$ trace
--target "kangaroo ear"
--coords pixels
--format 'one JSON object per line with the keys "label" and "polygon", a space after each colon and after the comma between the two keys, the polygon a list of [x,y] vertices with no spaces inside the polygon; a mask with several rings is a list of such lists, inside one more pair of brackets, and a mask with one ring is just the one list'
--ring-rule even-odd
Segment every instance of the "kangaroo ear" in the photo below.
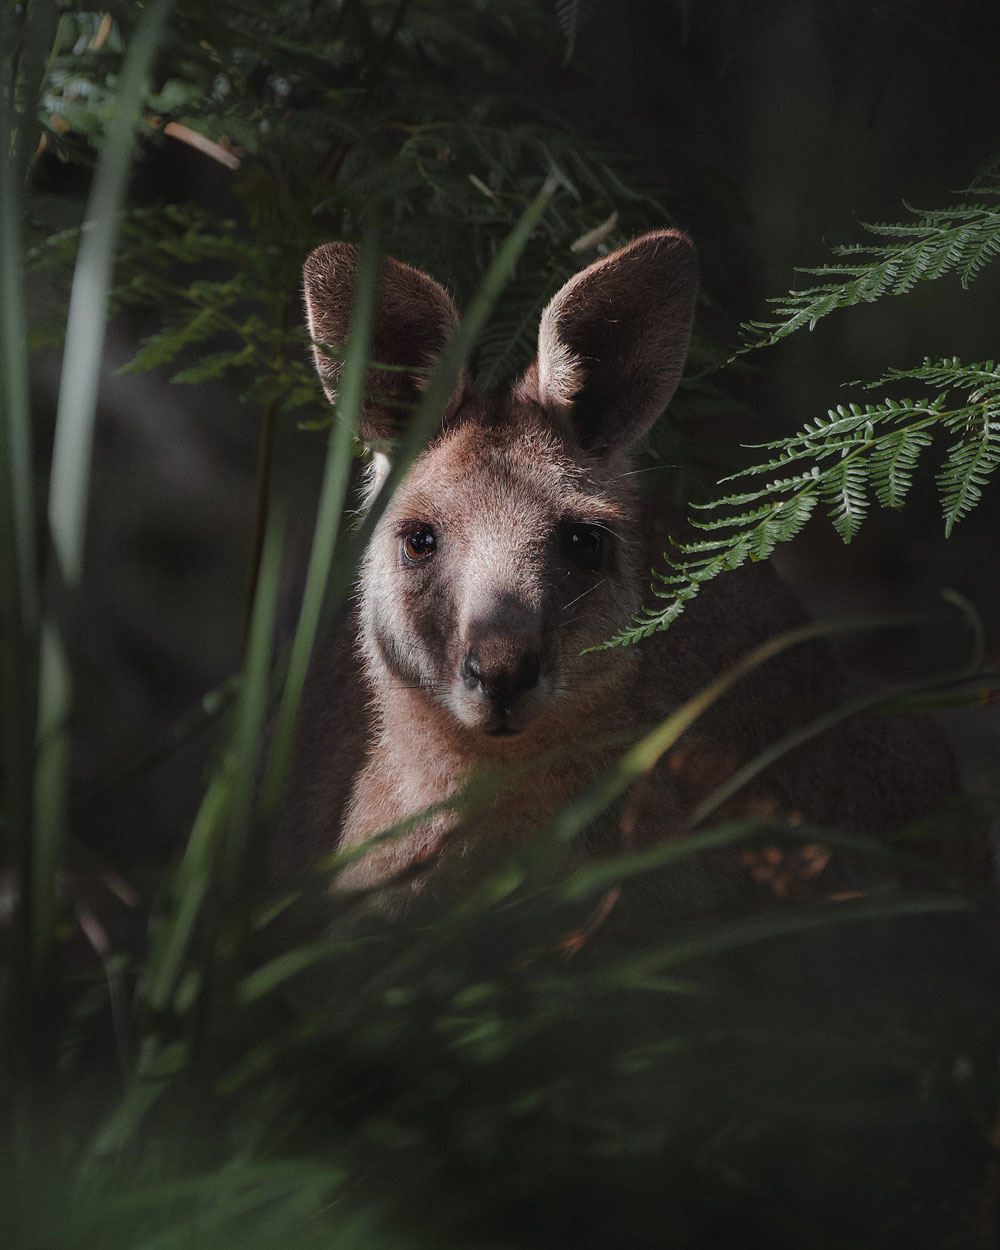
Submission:
{"label": "kangaroo ear", "polygon": [[570,423],[582,447],[599,451],[626,447],[650,429],[671,398],[680,378],[688,346],[698,283],[697,255],[691,239],[677,231],[667,230],[645,235],[575,275],[553,298],[541,315],[537,364],[538,400]]}
{"label": "kangaroo ear", "polygon": [[[388,257],[383,266],[373,328],[371,354],[373,363],[367,378],[359,435],[366,443],[397,439],[411,409],[418,402],[431,369],[458,322],[458,310],[448,293],[428,275]],[[341,354],[345,344],[358,268],[358,248],[352,244],[334,241],[311,252],[304,265],[304,290],[310,333],[314,342],[331,349],[329,353],[314,345],[314,360],[329,400],[335,401],[342,367]],[[444,415],[450,415],[461,400],[467,381],[463,374]]]}

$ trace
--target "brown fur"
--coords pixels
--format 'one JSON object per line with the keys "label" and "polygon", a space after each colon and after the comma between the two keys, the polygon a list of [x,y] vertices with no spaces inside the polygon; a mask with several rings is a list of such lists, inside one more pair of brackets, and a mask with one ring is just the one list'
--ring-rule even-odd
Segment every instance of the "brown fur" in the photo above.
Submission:
{"label": "brown fur", "polygon": [[[676,388],[686,352],[697,282],[695,251],[686,236],[667,230],[643,237],[572,278],[542,314],[538,359],[507,397],[486,398],[460,383],[434,440],[414,465],[378,523],[360,574],[358,611],[311,674],[280,844],[285,866],[302,865],[338,847],[357,847],[387,827],[448,798],[485,765],[522,767],[521,781],[461,826],[450,810],[428,818],[404,836],[379,844],[340,875],[338,888],[379,887],[427,860],[433,869],[379,892],[381,908],[393,911],[419,890],[453,889],[451,878],[534,832],[613,761],[623,742],[656,723],[759,641],[801,621],[798,606],[768,566],[751,566],[713,582],[671,629],[641,646],[584,654],[623,626],[640,606],[647,569],[658,562],[680,522],[637,492],[628,451],[655,421]],[[610,812],[591,834],[589,845],[604,851],[675,834],[696,802],[766,745],[836,700],[842,682],[826,653],[816,646],[797,649],[752,674],[700,721],[621,810]],[[901,719],[844,726],[789,755],[740,796],[731,809],[761,811],[880,833],[926,808],[951,777],[947,753],[933,735]],[[443,288],[416,271],[389,260],[384,271],[374,338],[376,359],[415,367],[413,374],[373,370],[362,433],[371,441],[395,432],[458,316]],[[356,266],[354,248],[332,243],[309,256],[304,273],[312,334],[335,350],[343,345]],[[317,365],[331,396],[336,393],[338,361],[317,351]]]}

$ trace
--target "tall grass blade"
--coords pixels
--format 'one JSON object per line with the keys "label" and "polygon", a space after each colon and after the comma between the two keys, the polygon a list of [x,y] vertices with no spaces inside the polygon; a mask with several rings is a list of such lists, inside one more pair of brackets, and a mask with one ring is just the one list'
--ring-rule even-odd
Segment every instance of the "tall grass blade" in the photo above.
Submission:
{"label": "tall grass blade", "polygon": [[817,903],[762,912],[707,927],[642,951],[602,969],[598,979],[611,992],[630,984],[641,984],[666,970],[694,959],[741,948],[754,943],[822,928],[832,924],[878,922],[898,916],[947,915],[971,911],[970,901],[958,895],[913,893]]}
{"label": "tall grass blade", "polygon": [[[255,779],[268,704],[269,678],[279,586],[283,525],[273,518],[265,539],[238,701],[234,709],[228,746],[200,806],[175,882],[171,904],[158,929],[138,991],[142,1010],[138,1030],[141,1043],[135,1073],[126,1097],[97,1135],[92,1150],[94,1156],[123,1147],[179,1069],[188,1066],[194,1045],[166,1041],[159,1033],[156,1018],[172,1008],[180,1015],[189,1014],[188,1037],[204,1040],[205,1030],[229,1011],[260,882],[263,850],[251,821]],[[187,1004],[178,1002],[186,971],[195,991]]]}
{"label": "tall grass blade", "polygon": [[644,774],[649,772],[664,754],[698,718],[744,676],[789,648],[819,637],[859,628],[857,620],[832,623],[814,623],[776,635],[748,651],[740,660],[680,707],[622,756],[620,760],[560,811],[550,824],[547,834],[559,840],[568,841],[578,834]]}
{"label": "tall grass blade", "polygon": [[[847,719],[936,691],[954,691],[981,677],[985,643],[983,624],[973,605],[963,596],[948,589],[942,597],[962,614],[970,632],[970,650],[966,663],[956,669],[895,684],[845,700],[836,707],[798,727],[762,751],[704,799],[691,814],[691,827],[699,825],[754,778],[792,750]],[[868,629],[891,628],[930,622],[932,618],[906,614],[872,619],[857,625]]]}
{"label": "tall grass blade", "polygon": [[[541,219],[559,184],[554,174],[548,177],[536,197],[527,207],[490,264],[454,335],[449,342],[431,374],[427,387],[394,455],[392,465],[378,496],[369,510],[355,537],[356,553],[363,551],[386,505],[411,464],[432,436],[450,397],[500,295],[533,231]],[[346,584],[341,591],[346,594]]]}
{"label": "tall grass blade", "polygon": [[273,517],[266,534],[253,608],[240,695],[236,708],[232,741],[226,767],[231,770],[233,799],[228,818],[221,886],[230,911],[241,916],[239,926],[241,931],[257,898],[265,866],[266,848],[258,834],[260,823],[252,820],[257,776],[269,702],[270,674],[279,589],[282,544],[284,527],[279,517]]}
{"label": "tall grass blade", "polygon": [[[137,119],[153,58],[172,0],[155,0],[141,15],[123,67],[117,109],[97,164],[73,280],[58,404],[49,494],[48,518],[57,583],[65,592],[65,607],[70,610],[81,578],[92,444],[100,369],[119,215],[125,196]],[[72,679],[59,620],[51,608],[43,619],[39,666],[38,749],[34,786],[35,822],[31,891],[29,900],[33,964],[37,973],[47,967],[54,939],[56,869],[65,820],[69,766],[69,733],[67,724],[72,702]]]}
{"label": "tall grass blade", "polygon": [[23,265],[22,190],[37,131],[35,114],[45,63],[58,15],[54,3],[26,7],[7,4],[0,9],[0,64],[7,73],[0,84],[0,787],[0,845],[5,843],[14,894],[9,977],[0,981],[0,1015],[5,1020],[2,1061],[10,1103],[0,1106],[3,1141],[0,1149],[12,1146],[9,1165],[26,1150],[29,1139],[37,1130],[27,1076],[38,1057],[37,1039],[46,1032],[32,994],[30,912],[24,901],[31,891],[39,605],[36,578],[35,509],[27,344],[27,306]]}
{"label": "tall grass blade", "polygon": [[362,403],[372,332],[380,266],[376,235],[371,231],[361,246],[351,319],[335,415],[331,423],[326,461],[299,621],[295,633],[260,800],[260,818],[265,824],[276,808],[292,749],[299,705],[322,614],[341,522],[353,455],[353,445]]}
{"label": "tall grass blade", "polygon": [[[177,984],[207,897],[218,888],[232,906],[245,876],[244,860],[259,748],[267,706],[268,682],[278,589],[282,526],[273,521],[266,539],[251,624],[244,671],[227,749],[210,783],[200,807],[174,885],[173,900],[152,947],[139,994],[145,1008],[157,1013],[167,1008]],[[254,900],[248,899],[246,905],[248,911]]]}
{"label": "tall grass blade", "polygon": [[374,240],[363,247],[337,414],[329,445],[328,460],[300,624],[296,635],[261,800],[262,820],[276,809],[291,750],[300,698],[311,651],[318,632],[337,614],[348,596],[360,558],[397,485],[434,433],[448,401],[507,280],[557,188],[557,180],[550,175],[498,250],[458,327],[435,366],[422,397],[393,456],[390,471],[358,530],[345,540],[334,541],[338,532],[335,506],[341,508],[346,487],[340,477],[348,468],[337,461],[348,438],[347,429],[356,427],[367,363],[367,351],[360,351],[369,339],[376,292],[367,285],[377,279],[364,266],[373,264]]}
{"label": "tall grass blade", "polygon": [[[751,839],[758,839],[770,827],[758,817],[723,822],[707,830],[657,843],[644,849],[586,863],[572,873],[560,890],[562,897],[571,900],[583,899],[625,881],[678,863],[707,851],[728,848]],[[850,834],[815,826],[785,827],[779,823],[774,826],[775,837],[792,843],[822,842],[833,849],[841,848],[867,858],[928,874],[927,858],[864,835]]]}
{"label": "tall grass blade", "polygon": [[[10,860],[16,869],[22,892],[29,886],[37,666],[38,598],[36,584],[35,522],[27,350],[27,312],[24,286],[21,188],[25,163],[25,122],[16,113],[17,80],[12,64],[9,79],[0,84],[0,346],[0,773],[3,777]],[[0,47],[15,48],[15,9],[8,4],[0,14]],[[24,87],[25,104],[35,107],[28,82]],[[17,934],[22,943],[28,938],[22,930]]]}

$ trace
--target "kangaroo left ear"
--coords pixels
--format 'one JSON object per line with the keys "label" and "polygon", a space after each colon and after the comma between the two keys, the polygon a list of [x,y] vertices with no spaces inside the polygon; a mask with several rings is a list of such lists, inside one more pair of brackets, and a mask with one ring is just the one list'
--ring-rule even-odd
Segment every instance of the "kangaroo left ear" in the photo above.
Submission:
{"label": "kangaroo left ear", "polygon": [[697,255],[692,241],[679,231],[667,230],[645,235],[575,275],[553,298],[541,316],[536,366],[538,401],[570,423],[581,446],[601,453],[628,446],[650,429],[674,394],[686,358],[698,284]]}
{"label": "kangaroo left ear", "polygon": [[[360,438],[371,445],[397,439],[423,392],[430,371],[458,323],[458,310],[448,293],[428,275],[391,258],[384,260],[373,327],[371,354],[374,363],[368,374],[359,429]],[[315,363],[329,400],[335,401],[340,384],[342,350],[345,345],[359,263],[358,247],[345,241],[321,245],[308,256],[304,266],[304,287],[309,329],[314,342]],[[464,370],[444,412],[449,416],[461,401],[467,381]],[[335,349],[329,355],[321,347]]]}

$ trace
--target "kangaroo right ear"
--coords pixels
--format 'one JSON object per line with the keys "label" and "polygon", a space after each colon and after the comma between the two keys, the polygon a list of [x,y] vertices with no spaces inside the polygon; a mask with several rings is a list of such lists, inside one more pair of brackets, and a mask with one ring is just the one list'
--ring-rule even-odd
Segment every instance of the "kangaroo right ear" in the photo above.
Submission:
{"label": "kangaroo right ear", "polygon": [[[458,310],[448,293],[427,274],[387,257],[383,266],[373,327],[371,353],[373,363],[367,378],[358,435],[368,444],[397,439],[409,413],[419,400],[431,370],[458,321]],[[304,264],[305,301],[316,366],[329,400],[336,400],[358,266],[358,247],[341,241],[318,246]],[[467,381],[463,373],[444,415],[449,416],[461,401]]]}
{"label": "kangaroo right ear", "polygon": [[545,308],[540,322],[538,352],[533,381],[539,401],[570,426],[582,446],[602,453],[625,447],[649,430],[670,400],[679,381],[687,351],[698,283],[697,253],[690,239],[674,229],[644,235],[572,277]]}

